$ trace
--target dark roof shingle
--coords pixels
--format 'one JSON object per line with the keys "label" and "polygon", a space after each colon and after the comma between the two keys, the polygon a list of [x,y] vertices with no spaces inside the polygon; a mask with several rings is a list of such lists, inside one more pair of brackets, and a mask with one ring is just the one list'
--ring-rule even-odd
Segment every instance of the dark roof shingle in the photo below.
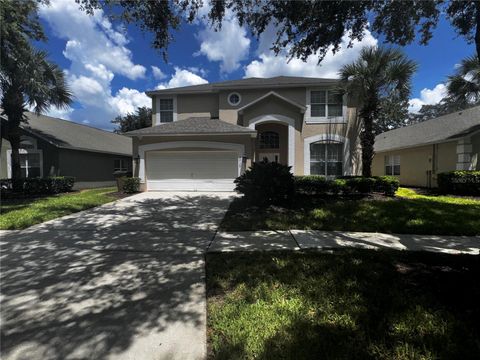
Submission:
{"label": "dark roof shingle", "polygon": [[467,134],[476,129],[480,126],[480,105],[466,110],[459,111],[436,118],[412,125],[392,130],[378,135],[375,139],[375,151],[379,152],[430,144],[444,141],[455,138],[459,136]]}
{"label": "dark roof shingle", "polygon": [[69,121],[42,115],[37,115],[28,111],[25,115],[29,121],[20,125],[23,129],[39,137],[57,147],[62,148],[125,155],[132,156],[132,139],[122,135]]}
{"label": "dark roof shingle", "polygon": [[220,82],[204,84],[157,90],[147,91],[146,94],[150,96],[157,94],[188,93],[195,93],[212,92],[230,89],[265,87],[272,88],[278,87],[301,86],[312,86],[338,83],[338,79],[317,78],[305,77],[281,76],[266,78],[259,78],[255,77],[236,80],[232,80]]}
{"label": "dark roof shingle", "polygon": [[156,135],[197,134],[256,134],[255,130],[226,122],[218,119],[213,119],[205,117],[193,117],[185,119],[162,124],[133,131],[124,134],[128,136],[149,135]]}

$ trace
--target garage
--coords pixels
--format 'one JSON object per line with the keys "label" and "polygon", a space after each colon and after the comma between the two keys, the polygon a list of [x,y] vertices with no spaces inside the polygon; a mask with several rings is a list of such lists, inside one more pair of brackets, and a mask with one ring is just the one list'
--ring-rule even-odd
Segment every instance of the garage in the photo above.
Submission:
{"label": "garage", "polygon": [[174,151],[149,151],[145,153],[146,163],[146,176],[147,190],[168,191],[232,191],[234,188],[234,179],[239,175],[239,153],[235,151],[205,150],[187,151],[176,150]]}

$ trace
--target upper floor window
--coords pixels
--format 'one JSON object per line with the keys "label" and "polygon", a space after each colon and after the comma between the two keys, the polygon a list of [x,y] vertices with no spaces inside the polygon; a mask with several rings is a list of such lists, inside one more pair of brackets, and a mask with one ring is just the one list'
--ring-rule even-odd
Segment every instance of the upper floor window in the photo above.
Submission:
{"label": "upper floor window", "polygon": [[234,93],[230,93],[228,96],[228,101],[231,106],[235,106],[239,104],[241,100],[241,95],[235,92]]}
{"label": "upper floor window", "polygon": [[279,135],[277,132],[269,131],[265,131],[260,134],[259,147],[262,149],[278,149],[279,147]]}
{"label": "upper floor window", "polygon": [[332,90],[316,90],[310,92],[310,113],[311,117],[343,117],[343,98],[342,94],[336,91]]}
{"label": "upper floor window", "polygon": [[385,175],[400,175],[400,156],[398,155],[388,155],[390,156],[385,156]]}
{"label": "upper floor window", "polygon": [[159,111],[160,117],[160,121],[161,123],[172,122],[174,118],[174,100],[172,99],[160,99],[159,103],[160,105]]}

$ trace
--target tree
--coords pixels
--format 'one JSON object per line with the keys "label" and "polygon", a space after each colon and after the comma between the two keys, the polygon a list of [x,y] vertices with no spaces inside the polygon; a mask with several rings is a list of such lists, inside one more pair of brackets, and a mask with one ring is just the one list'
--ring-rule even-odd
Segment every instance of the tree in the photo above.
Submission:
{"label": "tree", "polygon": [[[1,10],[1,64],[0,71],[1,105],[4,114],[9,119],[5,125],[5,138],[10,142],[12,153],[12,179],[19,179],[21,175],[19,150],[20,142],[20,124],[26,121],[24,113],[28,108],[32,108],[38,114],[47,110],[50,106],[63,107],[68,106],[72,100],[72,95],[66,84],[63,71],[56,65],[48,61],[45,52],[35,50],[30,44],[30,40],[44,40],[45,37],[36,16],[37,6],[35,1],[13,2],[1,0]],[[16,187],[17,182],[13,181]]]}
{"label": "tree", "polygon": [[[426,45],[431,38],[441,13],[445,13],[454,29],[470,43],[474,42],[478,53],[480,53],[480,1],[417,0],[401,1],[382,0],[336,1],[247,0],[210,0],[208,18],[215,29],[219,29],[227,9],[235,14],[240,24],[248,26],[253,34],[257,36],[264,32],[269,24],[274,24],[277,29],[277,36],[272,45],[273,50],[278,53],[287,47],[290,56],[305,60],[309,55],[317,54],[320,62],[331,47],[334,52],[339,49],[343,37],[346,33],[351,41],[361,40],[366,29],[372,30],[384,36],[387,42],[403,46],[412,43],[416,38],[416,34],[420,33],[420,43]],[[145,1],[115,0],[77,0],[82,8],[91,13],[97,8],[112,8],[112,14],[118,14],[118,4],[122,9],[117,17],[124,21],[138,24],[142,30],[154,33],[153,47],[165,51],[172,40],[170,29],[178,29],[185,17],[190,23],[196,19],[203,4],[202,0],[179,0],[173,1],[157,0]]]}
{"label": "tree", "polygon": [[466,58],[462,60],[455,74],[448,77],[447,88],[449,100],[461,106],[466,106],[480,103],[480,64],[477,54]]}
{"label": "tree", "polygon": [[345,65],[340,69],[339,74],[345,91],[357,101],[359,109],[358,113],[362,123],[360,138],[362,149],[362,175],[371,177],[371,165],[374,153],[375,128],[378,124],[379,115],[381,111],[381,107],[388,99],[395,98],[407,105],[407,101],[410,94],[411,84],[411,77],[416,70],[417,66],[413,61],[408,59],[400,50],[396,49],[377,47],[366,47],[361,50],[359,58],[352,63]]}
{"label": "tree", "polygon": [[434,118],[480,104],[480,65],[477,55],[473,55],[462,60],[459,66],[454,74],[448,77],[447,82],[447,95],[438,104],[430,105],[423,105],[419,112],[409,115],[409,123],[415,123],[428,120]]}
{"label": "tree", "polygon": [[134,113],[129,113],[123,116],[117,116],[114,120],[110,121],[114,124],[118,124],[118,128],[114,130],[117,133],[123,133],[151,126],[152,124],[152,109],[145,107],[138,107]]}

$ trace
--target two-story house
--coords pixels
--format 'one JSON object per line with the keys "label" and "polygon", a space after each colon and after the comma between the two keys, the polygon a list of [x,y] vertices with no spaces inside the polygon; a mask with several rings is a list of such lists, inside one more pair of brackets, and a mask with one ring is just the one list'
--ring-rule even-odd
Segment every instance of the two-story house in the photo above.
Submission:
{"label": "two-story house", "polygon": [[231,191],[234,187],[233,181],[254,161],[265,159],[289,165],[295,175],[319,174],[329,177],[358,174],[360,170],[360,156],[358,135],[359,129],[355,108],[346,97],[338,93],[338,80],[328,79],[278,76],[273,78],[252,78],[146,92],[152,99],[153,117],[152,126],[127,133],[133,140],[133,156],[136,175],[140,177],[143,190]]}

